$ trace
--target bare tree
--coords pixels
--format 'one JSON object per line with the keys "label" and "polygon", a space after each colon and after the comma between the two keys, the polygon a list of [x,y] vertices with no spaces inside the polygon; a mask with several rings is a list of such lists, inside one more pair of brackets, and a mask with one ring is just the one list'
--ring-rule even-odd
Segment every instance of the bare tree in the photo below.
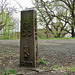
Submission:
{"label": "bare tree", "polygon": [[[63,9],[69,11],[67,12],[68,16],[66,18],[66,15],[62,14],[59,15],[63,17],[63,19],[59,18],[59,16],[54,15],[59,19],[60,19],[65,22],[68,23],[71,29],[72,38],[73,37],[75,37],[74,29],[75,27],[75,0],[55,0],[57,1],[53,0],[54,2],[58,2],[60,4],[56,6],[58,6],[63,7],[61,8],[65,8]],[[65,21],[65,19],[66,19],[66,20]]]}
{"label": "bare tree", "polygon": [[[16,18],[13,17],[15,12],[16,15],[18,12],[19,12],[17,8],[16,7],[17,3],[20,7],[21,8],[23,7],[15,0],[14,0],[15,2],[15,3],[11,8],[10,4],[11,6],[11,0],[7,1],[9,0],[0,0],[0,32],[2,29],[2,33],[6,36],[9,36],[10,33],[14,31],[14,28],[16,30],[19,24],[16,23],[18,22]],[[16,24],[16,28],[15,26]],[[18,27],[18,29],[19,29],[19,28]]]}
{"label": "bare tree", "polygon": [[[46,34],[48,39],[48,33],[49,29],[50,31],[53,35],[55,37],[60,37],[62,32],[64,31],[67,32],[63,34],[71,33],[70,32],[70,30],[67,30],[66,26],[67,28],[67,23],[66,19],[64,19],[61,17],[60,17],[58,12],[56,12],[54,11],[58,8],[55,9],[55,5],[54,6],[52,6],[53,2],[55,4],[54,2],[55,1],[47,1],[39,0],[35,0],[33,3],[38,11],[38,13],[40,17],[39,18],[39,22],[43,22],[41,23],[47,26],[45,26],[46,28]],[[58,17],[62,19],[59,19],[60,21],[58,25],[56,26],[53,25],[53,21],[55,17],[58,19]],[[56,34],[55,32],[52,28],[53,26],[56,31]],[[67,12],[66,14],[65,12],[66,16],[64,17],[67,17]],[[63,23],[62,20],[66,21]],[[59,24],[62,22],[62,25]],[[61,12],[63,12],[62,10]],[[60,12],[60,11],[59,10],[59,12]],[[56,13],[57,13],[57,14],[56,15]],[[60,29],[59,30],[59,28],[60,28]]]}

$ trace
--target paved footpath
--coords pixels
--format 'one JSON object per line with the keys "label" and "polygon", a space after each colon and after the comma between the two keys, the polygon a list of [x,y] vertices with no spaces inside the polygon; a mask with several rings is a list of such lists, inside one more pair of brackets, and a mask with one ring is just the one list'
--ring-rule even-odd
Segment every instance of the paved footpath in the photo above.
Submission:
{"label": "paved footpath", "polygon": [[[54,61],[54,65],[56,63],[61,63],[62,64],[66,63],[66,60],[72,63],[73,64],[75,64],[75,39],[60,39],[56,40],[58,39],[54,40],[56,39],[52,39],[50,40],[38,40],[38,44],[39,56],[40,59],[43,58],[47,59],[48,61],[53,63]],[[18,48],[18,52],[19,52],[20,44],[20,40],[0,40],[0,45],[2,48],[2,45],[6,45],[10,47],[14,47]]]}

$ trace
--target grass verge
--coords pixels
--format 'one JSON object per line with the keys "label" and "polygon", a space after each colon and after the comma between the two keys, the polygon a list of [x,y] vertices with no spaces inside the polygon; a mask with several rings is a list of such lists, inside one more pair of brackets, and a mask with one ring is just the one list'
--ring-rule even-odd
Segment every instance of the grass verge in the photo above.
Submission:
{"label": "grass verge", "polygon": [[51,39],[75,39],[75,37],[73,38],[37,38],[40,39],[44,39],[42,40]]}

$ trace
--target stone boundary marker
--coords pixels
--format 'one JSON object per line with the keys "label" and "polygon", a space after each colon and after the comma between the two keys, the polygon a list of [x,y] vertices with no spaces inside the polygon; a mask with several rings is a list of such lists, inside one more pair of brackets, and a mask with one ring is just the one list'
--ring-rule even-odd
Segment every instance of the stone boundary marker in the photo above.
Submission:
{"label": "stone boundary marker", "polygon": [[37,21],[36,16],[36,11],[34,9],[31,9],[27,10],[21,11],[21,27],[20,40],[20,64],[21,66],[32,67],[36,67],[37,61],[38,52],[38,48],[37,45],[38,47],[37,40],[37,23],[36,19]]}

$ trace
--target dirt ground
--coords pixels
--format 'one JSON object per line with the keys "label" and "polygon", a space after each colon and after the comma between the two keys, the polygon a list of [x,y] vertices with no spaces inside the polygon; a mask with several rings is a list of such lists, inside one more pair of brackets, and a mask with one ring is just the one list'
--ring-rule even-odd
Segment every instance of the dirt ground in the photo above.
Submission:
{"label": "dirt ground", "polygon": [[[58,65],[60,67],[64,67],[62,66],[69,68],[71,66],[75,66],[75,39],[64,39],[60,40],[62,39],[58,40],[53,39],[51,40],[38,40],[38,44],[39,56],[39,60],[43,60],[47,62],[49,62],[52,64],[42,64],[40,63],[38,67],[34,68],[21,67],[19,66],[19,62],[20,46],[20,41],[18,40],[0,40],[0,73],[1,75],[4,70],[16,69],[18,74],[29,75],[75,75],[75,73],[73,72],[71,72],[65,69],[54,69],[53,66]],[[40,70],[42,69],[40,68],[46,68],[44,69]],[[49,69],[46,69],[47,68]]]}

